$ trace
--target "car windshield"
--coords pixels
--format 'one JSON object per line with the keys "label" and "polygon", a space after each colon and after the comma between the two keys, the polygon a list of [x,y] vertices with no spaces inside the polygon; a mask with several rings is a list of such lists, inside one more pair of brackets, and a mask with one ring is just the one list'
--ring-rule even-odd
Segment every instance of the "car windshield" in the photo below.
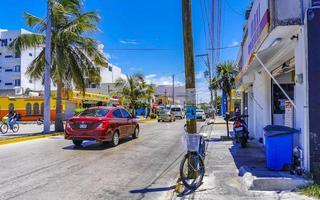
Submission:
{"label": "car windshield", "polygon": [[86,117],[102,117],[106,116],[106,114],[110,111],[107,109],[88,109],[84,111],[79,114],[79,116]]}
{"label": "car windshield", "polygon": [[165,110],[162,110],[162,112],[161,110],[159,114],[162,115],[170,114],[169,111]]}
{"label": "car windshield", "polygon": [[181,110],[181,108],[171,108],[171,111],[178,112],[182,111]]}

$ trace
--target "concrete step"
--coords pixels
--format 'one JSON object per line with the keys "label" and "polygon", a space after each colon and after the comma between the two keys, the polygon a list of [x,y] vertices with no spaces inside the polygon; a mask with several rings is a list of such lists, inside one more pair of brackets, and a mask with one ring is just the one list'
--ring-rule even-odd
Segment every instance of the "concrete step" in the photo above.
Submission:
{"label": "concrete step", "polygon": [[313,184],[313,181],[300,176],[291,175],[289,172],[285,172],[271,171],[266,168],[262,168],[242,166],[239,170],[239,174],[242,178],[242,181],[248,190],[272,191],[290,191],[294,190],[298,188],[302,188],[307,186]]}

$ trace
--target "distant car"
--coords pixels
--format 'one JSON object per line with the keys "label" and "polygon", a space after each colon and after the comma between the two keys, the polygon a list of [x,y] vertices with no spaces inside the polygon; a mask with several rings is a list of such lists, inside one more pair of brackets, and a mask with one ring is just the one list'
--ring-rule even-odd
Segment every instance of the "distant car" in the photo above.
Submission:
{"label": "distant car", "polygon": [[173,106],[175,107],[171,107],[171,109],[170,109],[172,114],[174,114],[176,118],[184,119],[185,116],[183,111],[181,107],[179,107]]}
{"label": "distant car", "polygon": [[111,141],[112,145],[116,147],[119,143],[119,140],[126,137],[131,136],[135,139],[139,137],[139,125],[137,122],[137,120],[132,117],[127,110],[117,107],[94,107],[85,110],[78,115],[72,118],[66,122],[65,133],[65,139],[72,140],[75,146],[80,146],[84,140],[92,140],[100,142],[107,142]]}
{"label": "distant car", "polygon": [[205,121],[206,119],[206,115],[204,111],[205,110],[200,109],[196,109],[196,116],[197,120],[200,120]]}
{"label": "distant car", "polygon": [[171,122],[175,121],[175,116],[169,111],[171,110],[162,110],[159,112],[158,121],[158,122],[162,122],[167,121]]}

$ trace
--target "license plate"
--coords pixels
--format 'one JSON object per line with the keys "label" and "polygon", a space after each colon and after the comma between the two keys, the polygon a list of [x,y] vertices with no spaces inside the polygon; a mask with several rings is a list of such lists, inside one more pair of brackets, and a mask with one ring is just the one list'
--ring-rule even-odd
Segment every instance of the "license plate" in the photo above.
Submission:
{"label": "license plate", "polygon": [[79,128],[82,129],[86,129],[87,128],[87,124],[80,124]]}
{"label": "license plate", "polygon": [[234,131],[242,131],[243,129],[243,127],[239,127],[234,129],[236,130]]}

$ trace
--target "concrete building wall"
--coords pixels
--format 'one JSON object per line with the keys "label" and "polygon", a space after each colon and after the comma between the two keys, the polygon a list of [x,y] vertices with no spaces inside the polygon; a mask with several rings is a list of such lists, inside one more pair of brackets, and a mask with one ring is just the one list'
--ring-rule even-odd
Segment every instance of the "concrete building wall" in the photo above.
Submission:
{"label": "concrete building wall", "polygon": [[30,64],[38,55],[42,49],[41,47],[37,48],[29,49],[22,52],[20,56],[16,56],[16,54],[8,49],[9,44],[22,34],[30,34],[31,32],[30,32],[23,29],[19,30],[12,31],[2,30],[0,32],[0,54],[1,52],[0,59],[0,81],[1,79],[0,86],[0,90],[8,90],[13,89],[20,86],[24,89],[28,88],[32,90],[42,90],[41,81],[36,81],[34,80],[30,81],[30,78],[25,74],[27,69]]}

